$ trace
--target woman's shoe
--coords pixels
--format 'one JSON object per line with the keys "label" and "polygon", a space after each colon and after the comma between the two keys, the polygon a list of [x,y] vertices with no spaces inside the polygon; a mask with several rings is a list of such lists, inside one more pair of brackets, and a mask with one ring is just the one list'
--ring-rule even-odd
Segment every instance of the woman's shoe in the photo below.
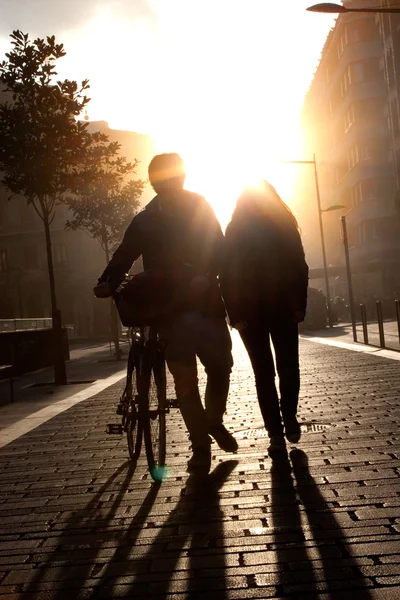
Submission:
{"label": "woman's shoe", "polygon": [[288,419],[284,419],[285,432],[286,438],[289,442],[294,443],[299,442],[301,435],[301,430],[300,425],[296,417]]}

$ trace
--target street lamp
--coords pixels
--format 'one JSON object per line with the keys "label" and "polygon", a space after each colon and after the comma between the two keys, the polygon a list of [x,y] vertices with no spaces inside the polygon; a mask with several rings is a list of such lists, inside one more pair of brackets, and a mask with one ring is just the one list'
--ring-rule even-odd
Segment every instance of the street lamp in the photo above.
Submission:
{"label": "street lamp", "polygon": [[325,13],[329,13],[331,14],[336,13],[342,14],[352,12],[375,13],[400,13],[400,8],[378,8],[380,7],[372,8],[355,8],[347,7],[333,3],[320,3],[307,8],[306,11]]}
{"label": "street lamp", "polygon": [[321,212],[329,212],[345,208],[347,208],[343,205],[332,205],[326,209],[322,209]]}
{"label": "street lamp", "polygon": [[283,160],[279,161],[289,164],[310,164],[314,166],[314,174],[318,211],[321,242],[324,271],[325,288],[326,292],[329,327],[333,327],[333,320],[330,293],[328,269],[326,255],[325,242],[322,217],[322,213],[346,208],[342,205],[333,205],[325,209],[321,209],[321,205],[317,165],[315,155],[313,155],[313,160]]}

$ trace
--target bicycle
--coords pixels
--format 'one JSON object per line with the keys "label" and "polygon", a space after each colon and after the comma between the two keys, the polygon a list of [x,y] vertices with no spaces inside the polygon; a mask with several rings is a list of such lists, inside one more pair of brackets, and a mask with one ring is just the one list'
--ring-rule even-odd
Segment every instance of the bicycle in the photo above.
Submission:
{"label": "bicycle", "polygon": [[166,369],[163,344],[160,340],[156,330],[152,327],[141,327],[132,330],[132,341],[128,357],[126,385],[117,408],[117,414],[122,417],[122,422],[117,424],[108,424],[106,432],[110,434],[122,434],[126,432],[129,455],[132,461],[136,462],[141,454],[142,444],[144,438],[147,461],[151,476],[156,482],[165,478],[166,438],[166,415],[170,408],[174,406],[174,401],[167,401],[166,392]]}

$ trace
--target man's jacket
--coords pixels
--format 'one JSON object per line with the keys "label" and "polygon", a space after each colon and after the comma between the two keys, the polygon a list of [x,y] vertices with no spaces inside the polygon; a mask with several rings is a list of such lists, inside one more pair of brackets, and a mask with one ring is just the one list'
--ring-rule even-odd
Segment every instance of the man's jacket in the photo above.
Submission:
{"label": "man's jacket", "polygon": [[[122,242],[115,252],[109,264],[100,278],[99,282],[108,281],[116,287],[138,258],[142,255],[144,271],[150,270],[156,273],[170,273],[175,280],[181,275],[186,279],[201,275],[209,276],[211,283],[210,288],[202,298],[199,306],[205,313],[215,316],[224,316],[225,312],[218,285],[217,278],[221,266],[224,238],[218,221],[211,207],[201,195],[185,190],[180,190],[174,198],[174,212],[169,212],[164,206],[158,195],[139,214],[134,217],[125,234]],[[186,303],[190,293],[187,297],[182,299],[182,308],[189,308]]]}

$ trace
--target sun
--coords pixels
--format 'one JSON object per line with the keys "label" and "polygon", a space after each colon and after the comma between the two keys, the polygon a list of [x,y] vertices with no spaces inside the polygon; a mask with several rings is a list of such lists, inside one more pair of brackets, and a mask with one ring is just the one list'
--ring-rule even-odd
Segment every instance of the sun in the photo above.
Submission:
{"label": "sun", "polygon": [[[167,127],[156,138],[156,152],[178,152],[185,161],[187,174],[186,188],[204,195],[215,211],[223,230],[229,222],[237,200],[244,187],[257,185],[263,178],[273,185],[284,200],[290,205],[292,201],[296,172],[294,166],[281,161],[300,159],[299,146],[301,142],[299,132],[294,125],[277,123],[274,128],[268,126],[261,120],[249,127],[247,113],[233,115],[230,120],[221,121],[218,114],[211,111],[197,120],[189,119],[183,108],[182,121],[187,124],[185,128]],[[236,116],[236,127],[231,127]],[[232,109],[227,107],[226,112]]]}
{"label": "sun", "polygon": [[257,170],[250,165],[235,165],[235,158],[230,159],[225,154],[224,158],[207,165],[195,157],[192,158],[189,152],[189,157],[185,159],[187,171],[187,176],[186,187],[191,190],[196,191],[204,195],[213,208],[223,228],[225,228],[230,219],[232,213],[234,209],[236,201],[243,188],[250,185],[258,185],[260,181],[261,175]]}
{"label": "sun", "polygon": [[259,186],[263,178],[269,181],[290,205],[294,178],[294,173],[291,167],[281,163],[260,148],[255,148],[252,153],[248,152],[242,156],[227,145],[222,144],[213,150],[197,145],[196,147],[178,148],[185,161],[187,173],[186,188],[204,195],[213,208],[224,230],[229,222],[237,200],[240,194],[245,187]]}

